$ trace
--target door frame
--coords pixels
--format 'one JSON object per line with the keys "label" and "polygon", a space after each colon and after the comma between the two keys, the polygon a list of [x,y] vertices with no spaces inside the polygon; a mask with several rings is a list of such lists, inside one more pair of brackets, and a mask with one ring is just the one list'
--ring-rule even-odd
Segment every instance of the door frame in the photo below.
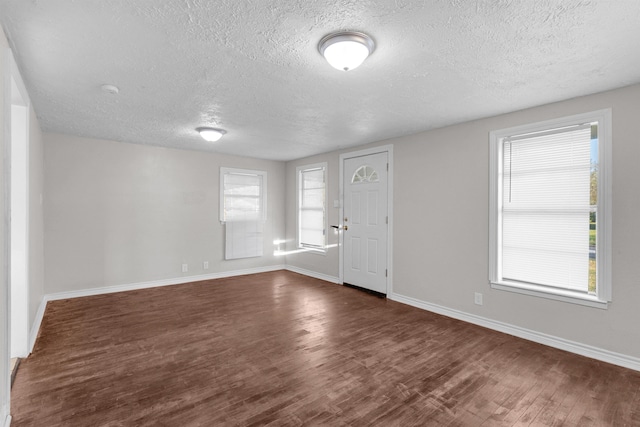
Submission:
{"label": "door frame", "polygon": [[[10,318],[9,327],[10,357],[26,357],[31,353],[29,324],[30,262],[29,254],[30,250],[30,182],[29,178],[30,154],[30,114],[31,102],[20,72],[11,49],[7,55],[8,70],[7,75],[9,90],[8,94],[9,108],[5,113],[5,122],[8,123],[10,148],[8,149],[9,163],[9,176],[7,181],[9,224],[8,240],[9,244],[9,310]],[[23,282],[15,283],[13,261],[14,257],[13,244],[17,238],[24,247],[24,253],[22,258],[17,258],[19,263],[17,268],[23,276]],[[19,159],[25,163],[19,177],[15,176],[15,164],[14,151],[18,152],[16,144],[22,145],[24,155]],[[24,196],[24,200],[16,207],[13,202],[14,191]],[[21,232],[17,234],[15,224],[22,223]],[[20,185],[20,191],[16,191],[16,185]],[[13,127],[19,125],[19,130]]]}
{"label": "door frame", "polygon": [[387,297],[393,293],[393,191],[393,164],[393,145],[384,145],[376,147],[370,148],[341,154],[339,162],[339,189],[340,211],[339,223],[340,227],[339,240],[339,283],[344,285],[344,244],[343,239],[344,235],[343,231],[344,221],[344,166],[345,160],[358,157],[381,153],[387,153],[388,162],[389,166],[387,182],[387,206],[388,216],[387,253],[387,278],[386,293]]}

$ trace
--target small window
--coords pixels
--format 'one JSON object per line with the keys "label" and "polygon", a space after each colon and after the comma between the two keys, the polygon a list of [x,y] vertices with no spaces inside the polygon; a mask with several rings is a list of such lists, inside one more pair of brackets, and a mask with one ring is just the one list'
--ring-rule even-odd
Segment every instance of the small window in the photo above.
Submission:
{"label": "small window", "polygon": [[492,287],[499,289],[546,297],[604,308],[611,299],[611,182],[610,178],[611,146],[610,109],[552,121],[492,132],[491,137],[490,270]]}
{"label": "small window", "polygon": [[297,167],[298,195],[298,247],[322,252],[326,251],[326,163]]}
{"label": "small window", "polygon": [[220,222],[239,221],[266,221],[266,201],[267,173],[264,171],[259,171],[228,168],[222,167],[220,170]]}
{"label": "small window", "polygon": [[363,183],[371,183],[379,181],[378,173],[373,167],[368,165],[364,165],[357,169],[354,174],[351,181],[352,184]]}

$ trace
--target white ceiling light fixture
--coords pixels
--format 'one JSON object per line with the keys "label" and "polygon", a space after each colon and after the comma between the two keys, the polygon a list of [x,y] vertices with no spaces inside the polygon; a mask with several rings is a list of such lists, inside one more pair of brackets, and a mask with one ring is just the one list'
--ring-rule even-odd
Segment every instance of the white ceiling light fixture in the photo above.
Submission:
{"label": "white ceiling light fixture", "polygon": [[117,86],[110,84],[104,84],[101,86],[101,90],[105,93],[112,95],[116,95],[119,93],[119,89]]}
{"label": "white ceiling light fixture", "polygon": [[352,70],[358,67],[375,49],[375,43],[371,37],[361,32],[344,31],[329,34],[322,38],[318,45],[318,50],[333,67],[339,70],[346,71]]}
{"label": "white ceiling light fixture", "polygon": [[200,127],[196,129],[200,134],[202,138],[209,142],[215,142],[221,139],[223,135],[227,133],[224,129],[205,127]]}

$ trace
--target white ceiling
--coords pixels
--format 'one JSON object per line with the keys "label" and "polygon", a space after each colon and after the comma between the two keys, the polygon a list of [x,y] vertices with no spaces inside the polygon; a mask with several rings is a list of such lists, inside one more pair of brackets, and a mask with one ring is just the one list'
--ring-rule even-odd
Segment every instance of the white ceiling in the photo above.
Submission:
{"label": "white ceiling", "polygon": [[[0,20],[13,47],[41,125],[44,131],[152,145],[210,151],[269,159],[288,160],[507,112],[640,82],[640,0],[447,0],[276,0],[0,0]],[[367,32],[377,43],[375,52],[360,68],[346,73],[333,69],[317,52],[317,42],[329,32],[346,29]],[[194,128],[207,125],[226,129],[229,133],[217,143],[205,143]],[[119,86],[119,95],[105,94],[99,89],[105,83]]]}

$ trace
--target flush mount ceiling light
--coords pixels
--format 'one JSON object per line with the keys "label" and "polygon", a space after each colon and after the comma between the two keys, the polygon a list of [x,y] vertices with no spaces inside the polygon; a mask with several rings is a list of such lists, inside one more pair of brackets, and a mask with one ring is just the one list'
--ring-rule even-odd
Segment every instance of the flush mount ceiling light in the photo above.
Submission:
{"label": "flush mount ceiling light", "polygon": [[345,31],[343,32],[331,33],[322,38],[318,45],[318,50],[333,67],[339,70],[348,71],[356,68],[375,50],[375,44],[372,38],[365,34],[358,32]]}
{"label": "flush mount ceiling light", "polygon": [[112,95],[116,95],[119,93],[119,89],[117,86],[109,84],[104,84],[101,86],[101,90],[105,93]]}
{"label": "flush mount ceiling light", "polygon": [[202,138],[209,142],[215,142],[219,140],[223,135],[227,133],[224,129],[205,127],[200,127],[196,129],[200,134]]}

